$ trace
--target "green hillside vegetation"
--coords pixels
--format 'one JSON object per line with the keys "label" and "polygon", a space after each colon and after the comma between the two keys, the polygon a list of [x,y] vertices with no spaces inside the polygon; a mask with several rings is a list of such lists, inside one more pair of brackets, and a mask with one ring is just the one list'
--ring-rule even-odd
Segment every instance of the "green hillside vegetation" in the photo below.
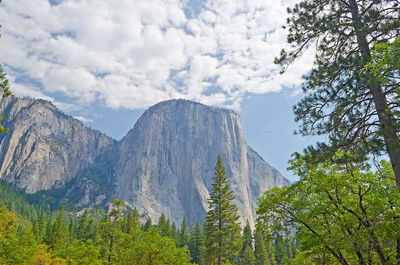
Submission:
{"label": "green hillside vegetation", "polygon": [[[66,211],[63,206],[57,211],[45,211],[45,207],[29,203],[30,196],[9,184],[4,184],[0,196],[0,264],[161,264],[198,264],[202,265],[211,264],[244,264],[278,264],[284,257],[291,257],[295,249],[289,249],[291,245],[281,238],[276,240],[261,231],[254,235],[249,224],[244,227],[241,235],[236,209],[230,202],[233,198],[228,183],[221,157],[217,162],[214,180],[214,199],[210,201],[210,205],[214,205],[214,211],[210,211],[205,227],[198,222],[188,225],[185,217],[179,226],[169,220],[163,213],[155,225],[149,217],[143,224],[143,218],[136,209],[129,209],[121,200],[114,200],[108,214],[102,209],[85,210],[78,213]],[[218,217],[218,209],[228,205],[228,211]],[[221,229],[212,225],[218,223],[220,218],[226,222]],[[221,238],[226,246],[218,248]],[[255,259],[260,257],[265,257],[265,261]]]}

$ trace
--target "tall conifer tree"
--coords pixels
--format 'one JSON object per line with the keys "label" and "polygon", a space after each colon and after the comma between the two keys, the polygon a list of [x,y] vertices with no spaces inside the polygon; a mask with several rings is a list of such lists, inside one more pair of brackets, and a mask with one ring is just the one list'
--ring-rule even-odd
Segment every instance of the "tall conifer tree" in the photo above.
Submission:
{"label": "tall conifer tree", "polygon": [[255,237],[255,251],[256,265],[272,265],[272,264],[269,259],[267,250],[263,236],[262,232],[258,230],[256,230]]}
{"label": "tall conifer tree", "polygon": [[303,0],[290,9],[287,28],[289,33],[287,39],[292,48],[289,52],[282,49],[281,56],[274,61],[282,66],[282,72],[294,61],[300,57],[308,47],[316,47],[316,55],[313,68],[305,77],[303,89],[308,92],[303,100],[295,106],[296,120],[301,121],[300,133],[304,135],[325,134],[329,136],[329,143],[322,143],[308,150],[319,161],[331,156],[339,149],[349,150],[362,156],[367,153],[386,151],[389,156],[395,174],[398,187],[400,190],[400,142],[398,134],[400,127],[398,94],[399,78],[394,78],[385,83],[381,82],[363,67],[372,59],[371,49],[376,42],[392,43],[395,37],[400,35],[400,1],[383,0]]}
{"label": "tall conifer tree", "polygon": [[237,213],[237,208],[235,204],[233,204],[234,196],[229,186],[225,167],[220,156],[218,156],[214,174],[212,187],[209,200],[209,210],[207,214],[205,228],[205,247],[206,251],[205,256],[209,264],[216,264],[221,265],[223,261],[237,254],[240,249],[240,233],[241,229],[238,221],[239,217]]}
{"label": "tall conifer tree", "polygon": [[242,258],[244,257],[244,253],[246,249],[247,245],[248,246],[253,250],[253,238],[251,229],[248,219],[246,225],[243,229],[243,234],[242,239],[243,237],[242,247],[239,254],[240,258]]}
{"label": "tall conifer tree", "polygon": [[179,240],[179,247],[184,247],[189,245],[189,235],[188,226],[187,222],[186,217],[184,217],[181,226]]}

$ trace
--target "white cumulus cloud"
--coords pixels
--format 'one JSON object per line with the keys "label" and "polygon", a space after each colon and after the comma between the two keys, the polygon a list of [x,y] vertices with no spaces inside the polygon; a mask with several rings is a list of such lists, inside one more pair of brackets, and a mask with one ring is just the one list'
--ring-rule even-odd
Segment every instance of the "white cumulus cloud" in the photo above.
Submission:
{"label": "white cumulus cloud", "polygon": [[59,103],[59,107],[75,105],[77,110],[93,104],[102,104],[110,108],[141,109],[162,100],[173,98],[183,98],[195,100],[208,104],[240,108],[241,101],[249,93],[260,94],[279,91],[284,87],[295,87],[301,83],[301,76],[311,68],[313,53],[308,55],[291,67],[285,75],[279,75],[273,61],[285,44],[286,34],[282,27],[285,22],[287,6],[293,5],[296,0],[233,0],[205,1],[199,13],[189,18],[184,13],[190,9],[190,1],[182,0],[62,0],[53,5],[47,0],[4,0],[0,9],[0,22],[2,26],[2,37],[0,41],[0,61],[11,78],[13,91],[18,95],[45,98],[53,101],[59,95],[69,102]]}

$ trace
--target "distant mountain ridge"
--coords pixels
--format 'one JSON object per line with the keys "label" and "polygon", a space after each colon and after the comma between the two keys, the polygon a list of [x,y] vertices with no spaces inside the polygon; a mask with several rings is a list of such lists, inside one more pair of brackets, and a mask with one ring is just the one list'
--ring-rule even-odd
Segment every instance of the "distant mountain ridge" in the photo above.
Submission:
{"label": "distant mountain ridge", "polygon": [[278,171],[270,166],[254,151],[247,144],[242,133],[240,118],[238,114],[230,110],[212,107],[186,100],[170,100],[159,103],[146,110],[126,136],[117,141],[98,131],[89,128],[73,118],[62,113],[51,102],[26,98],[9,97],[0,101],[0,113],[4,113],[8,118],[6,125],[10,132],[0,135],[0,177],[30,193],[41,193],[49,200],[56,200],[78,207],[86,207],[100,204],[107,205],[113,197],[126,201],[131,207],[136,206],[139,211],[157,221],[162,212],[173,221],[180,222],[185,215],[189,221],[203,221],[207,210],[208,193],[212,180],[213,170],[218,154],[222,156],[242,221],[248,220],[254,225],[257,199],[265,190],[274,186],[288,185],[289,183]]}

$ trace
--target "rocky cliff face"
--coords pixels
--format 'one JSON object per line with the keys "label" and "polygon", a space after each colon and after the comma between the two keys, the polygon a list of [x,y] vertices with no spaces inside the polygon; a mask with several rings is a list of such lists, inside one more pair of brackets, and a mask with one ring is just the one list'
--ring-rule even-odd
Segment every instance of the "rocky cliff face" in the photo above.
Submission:
{"label": "rocky cliff face", "polygon": [[157,104],[146,111],[137,122],[134,127],[118,144],[119,156],[116,163],[115,195],[146,213],[157,221],[159,214],[164,213],[178,223],[184,215],[191,221],[203,220],[207,211],[209,192],[211,185],[214,167],[219,153],[227,169],[227,174],[236,199],[242,223],[247,219],[253,224],[255,220],[255,209],[257,205],[257,199],[263,191],[274,186],[288,185],[288,181],[282,177],[280,173],[269,165],[256,153],[248,146],[243,136],[239,115],[232,111],[209,107],[201,104],[183,100],[172,100]]}
{"label": "rocky cliff face", "polygon": [[15,184],[29,193],[34,193],[38,191],[62,186],[68,181],[76,177],[79,171],[94,165],[95,158],[111,149],[115,141],[104,134],[86,127],[79,121],[61,113],[50,102],[25,98],[9,97],[1,100],[0,107],[0,113],[5,114],[9,121],[4,125],[10,129],[6,134],[0,134],[0,177]]}
{"label": "rocky cliff face", "polygon": [[0,113],[5,113],[9,120],[7,124],[10,132],[0,135],[0,177],[22,188],[29,193],[52,189],[62,189],[61,201],[73,203],[77,208],[95,204],[104,204],[112,198],[118,198],[126,201],[131,207],[136,206],[141,212],[155,220],[163,213],[179,224],[185,215],[190,221],[203,221],[208,207],[207,201],[212,180],[213,170],[218,154],[222,156],[230,183],[234,193],[242,222],[247,219],[254,224],[257,199],[263,191],[274,186],[288,185],[288,181],[276,170],[270,166],[255,152],[248,146],[242,134],[241,124],[239,115],[229,110],[209,107],[201,104],[183,100],[173,100],[160,103],[148,109],[137,122],[132,130],[120,141],[116,141],[97,131],[87,128],[80,122],[59,112],[51,103],[41,100],[11,97],[1,100]]}

